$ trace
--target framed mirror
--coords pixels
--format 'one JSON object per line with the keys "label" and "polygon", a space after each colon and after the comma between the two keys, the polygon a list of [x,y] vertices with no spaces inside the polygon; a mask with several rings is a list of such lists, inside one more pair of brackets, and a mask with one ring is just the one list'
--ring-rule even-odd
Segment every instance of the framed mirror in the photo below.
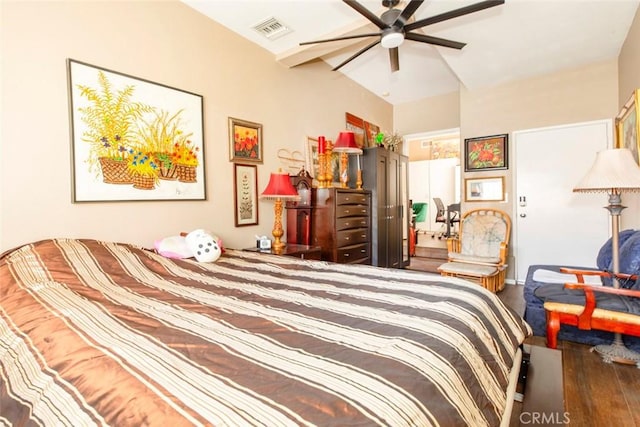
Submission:
{"label": "framed mirror", "polygon": [[466,178],[465,179],[465,202],[486,201],[504,201],[505,196],[504,191],[504,176],[499,177]]}

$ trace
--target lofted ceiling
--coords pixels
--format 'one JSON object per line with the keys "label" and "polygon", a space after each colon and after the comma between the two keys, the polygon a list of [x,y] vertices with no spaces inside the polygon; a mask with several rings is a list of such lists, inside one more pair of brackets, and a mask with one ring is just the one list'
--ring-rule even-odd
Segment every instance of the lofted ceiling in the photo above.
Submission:
{"label": "lofted ceiling", "polygon": [[[634,17],[640,0],[507,0],[504,4],[415,30],[424,34],[466,43],[465,47],[459,50],[406,40],[399,47],[399,71],[391,72],[387,49],[378,45],[332,73],[341,73],[394,105],[457,91],[461,84],[471,90],[617,58]],[[320,59],[334,67],[377,38],[356,39],[311,45],[298,46],[302,42],[355,34],[377,32],[378,28],[351,7],[339,0],[181,0],[186,4],[217,22],[274,54],[274,59],[288,67],[303,66],[304,62]],[[414,14],[415,19],[422,19],[476,3],[481,0],[426,0]],[[361,0],[362,4],[378,17],[386,10],[381,1]],[[253,28],[272,19],[276,20],[267,29],[274,37],[270,38]],[[396,8],[404,9],[408,0],[404,0]]]}

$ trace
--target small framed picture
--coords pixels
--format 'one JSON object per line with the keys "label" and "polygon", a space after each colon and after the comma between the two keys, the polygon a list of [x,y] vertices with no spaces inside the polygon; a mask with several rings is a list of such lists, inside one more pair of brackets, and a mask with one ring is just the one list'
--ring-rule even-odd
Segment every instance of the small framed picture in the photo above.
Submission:
{"label": "small framed picture", "polygon": [[237,162],[263,164],[263,148],[262,125],[257,123],[230,117],[229,122],[230,161]]}
{"label": "small framed picture", "polygon": [[508,169],[508,134],[497,135],[464,139],[465,172],[481,171],[486,170],[493,170]]}
{"label": "small framed picture", "polygon": [[632,152],[635,162],[640,164],[640,113],[638,105],[640,101],[640,89],[636,89],[624,105],[619,113],[616,117],[616,148],[627,148]]}
{"label": "small framed picture", "polygon": [[488,201],[504,201],[504,177],[484,177],[482,178],[469,178],[465,179],[465,202]]}
{"label": "small framed picture", "polygon": [[359,117],[347,112],[346,115],[346,130],[354,132],[356,143],[359,148],[364,148],[368,146],[367,143],[365,131],[365,123],[363,119]]}
{"label": "small framed picture", "polygon": [[254,225],[258,225],[258,200],[257,177],[257,165],[245,165],[236,163],[234,166],[234,181],[235,227]]}

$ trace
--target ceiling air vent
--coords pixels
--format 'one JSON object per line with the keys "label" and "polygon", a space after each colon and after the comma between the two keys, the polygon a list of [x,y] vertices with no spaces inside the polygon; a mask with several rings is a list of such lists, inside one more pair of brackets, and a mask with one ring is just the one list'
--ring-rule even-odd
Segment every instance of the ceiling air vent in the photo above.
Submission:
{"label": "ceiling air vent", "polygon": [[286,25],[276,18],[272,17],[254,26],[253,29],[264,36],[268,39],[273,40],[292,32],[292,30]]}

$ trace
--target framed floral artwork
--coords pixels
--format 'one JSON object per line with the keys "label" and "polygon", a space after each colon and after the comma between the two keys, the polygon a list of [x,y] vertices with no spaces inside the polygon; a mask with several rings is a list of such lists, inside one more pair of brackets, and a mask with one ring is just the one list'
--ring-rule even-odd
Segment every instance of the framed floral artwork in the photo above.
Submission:
{"label": "framed floral artwork", "polygon": [[238,227],[258,224],[258,198],[257,175],[257,165],[247,165],[234,163],[234,184],[235,226]]}
{"label": "framed floral artwork", "polygon": [[203,97],[192,93],[72,59],[67,59],[72,155],[72,202],[179,200],[206,200],[205,191],[203,117]]}
{"label": "framed floral artwork", "polygon": [[262,126],[261,124],[235,118],[229,117],[229,133],[230,155],[230,161],[235,162],[245,162],[263,164],[263,149]]}
{"label": "framed floral artwork", "polygon": [[486,170],[493,170],[508,169],[508,134],[496,135],[464,139],[465,172],[481,171]]}
{"label": "framed floral artwork", "polygon": [[640,164],[640,112],[639,108],[640,96],[640,89],[636,89],[624,105],[619,113],[616,117],[616,148],[627,148],[631,151],[635,161]]}

